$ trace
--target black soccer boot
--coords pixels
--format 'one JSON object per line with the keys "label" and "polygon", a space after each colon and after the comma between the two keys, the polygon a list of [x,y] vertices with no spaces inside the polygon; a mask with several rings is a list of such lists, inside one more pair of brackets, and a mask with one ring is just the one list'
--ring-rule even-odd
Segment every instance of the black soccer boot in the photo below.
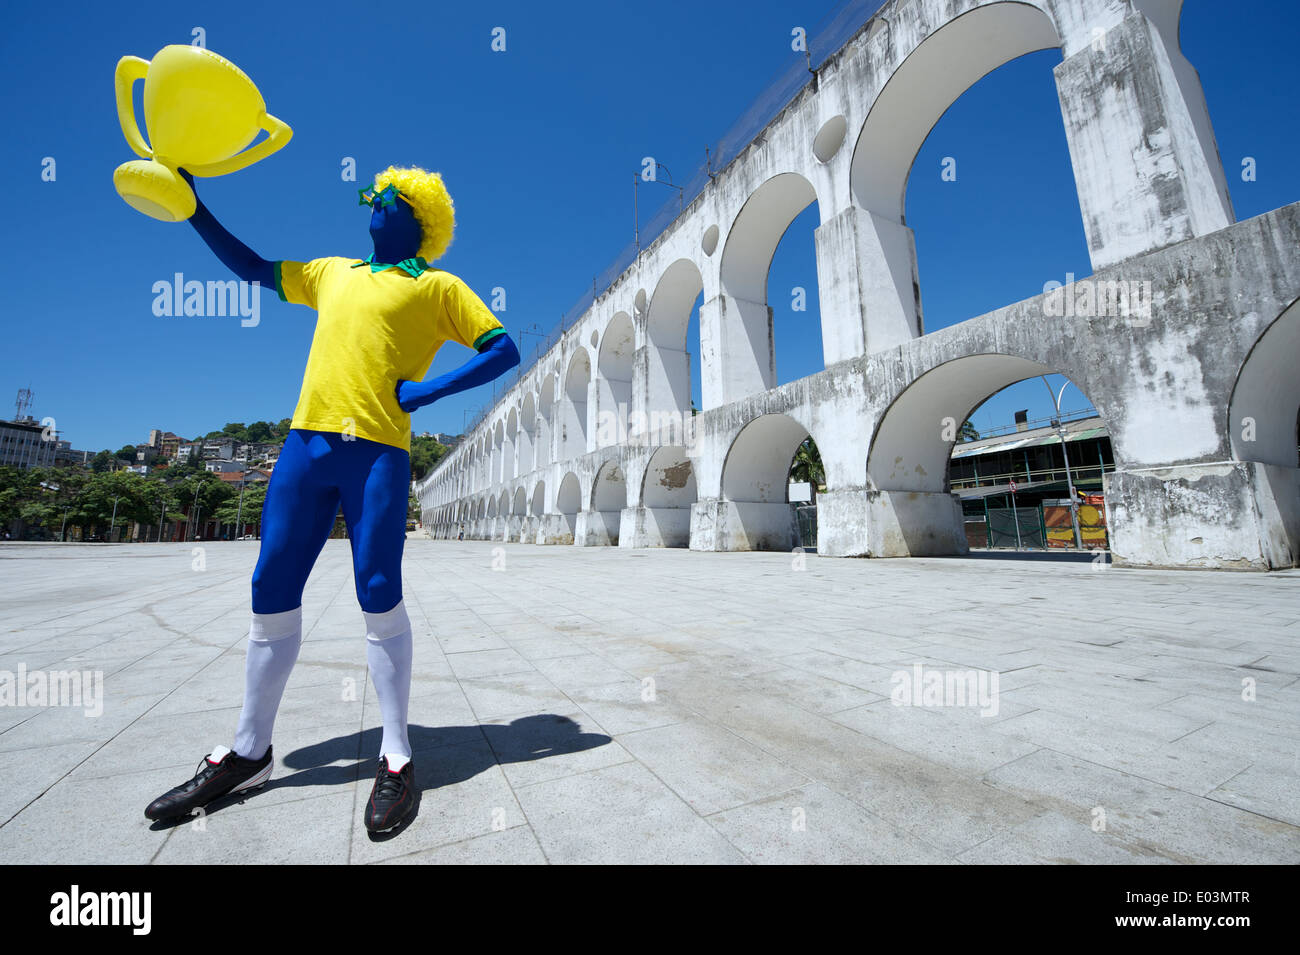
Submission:
{"label": "black soccer boot", "polygon": [[413,761],[408,760],[399,772],[389,770],[386,756],[381,756],[378,761],[378,769],[364,817],[365,827],[371,832],[381,832],[396,827],[406,820],[415,807],[415,792],[413,772]]}
{"label": "black soccer boot", "polygon": [[254,760],[241,757],[224,746],[219,746],[200,763],[195,776],[154,800],[145,810],[146,817],[154,821],[184,816],[225,795],[260,788],[269,780],[273,769],[272,747],[268,748],[261,760]]}

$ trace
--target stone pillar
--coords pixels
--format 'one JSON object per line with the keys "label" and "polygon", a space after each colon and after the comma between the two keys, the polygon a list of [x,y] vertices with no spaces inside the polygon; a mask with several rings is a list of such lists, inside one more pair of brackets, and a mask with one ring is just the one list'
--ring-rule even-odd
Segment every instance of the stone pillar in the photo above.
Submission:
{"label": "stone pillar", "polygon": [[919,289],[913,231],[901,223],[855,206],[847,208],[818,227],[815,232],[824,358],[826,365],[895,346],[918,336],[921,328]]}
{"label": "stone pillar", "polygon": [[886,490],[865,492],[867,557],[907,557],[961,555],[970,552],[965,535],[960,501],[955,494],[944,492]]}
{"label": "stone pillar", "polygon": [[1300,560],[1300,469],[1245,461],[1120,470],[1105,475],[1104,483],[1112,558],[1116,566],[1177,567],[1267,570],[1294,567]]}
{"label": "stone pillar", "polygon": [[690,548],[694,550],[713,551],[792,551],[796,537],[793,507],[786,502],[737,502],[722,500],[697,501],[692,507],[690,538]]}
{"label": "stone pillar", "polygon": [[692,511],[690,507],[651,507],[639,506],[622,509],[620,520],[618,543],[620,547],[646,548],[653,547],[688,547],[690,543]]}
{"label": "stone pillar", "polygon": [[[1069,57],[1055,68],[1056,81],[1093,270],[1097,270],[1147,252],[1222,229],[1234,221],[1217,150],[1207,154],[1194,113],[1206,109],[1203,100],[1188,104],[1159,32],[1143,14],[1133,14]],[[1198,124],[1208,128],[1208,117]]]}
{"label": "stone pillar", "polygon": [[724,294],[720,294],[702,303],[700,311],[701,350],[703,354],[702,379],[702,410],[712,409],[770,389],[776,384],[773,338],[773,312],[767,305],[743,300]]}

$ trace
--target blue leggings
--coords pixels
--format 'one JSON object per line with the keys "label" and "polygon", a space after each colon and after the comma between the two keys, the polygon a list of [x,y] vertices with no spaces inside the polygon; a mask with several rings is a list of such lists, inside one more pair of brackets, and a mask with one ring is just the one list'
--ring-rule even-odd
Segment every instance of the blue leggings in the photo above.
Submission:
{"label": "blue leggings", "polygon": [[342,434],[294,429],[288,433],[270,481],[263,509],[261,548],[252,579],[252,610],[256,613],[280,613],[301,606],[303,590],[313,565],[331,531],[341,503],[352,549],[356,594],[363,611],[380,614],[394,608],[402,599],[401,562],[405,539],[410,478],[409,454],[400,448],[360,438],[345,440]]}

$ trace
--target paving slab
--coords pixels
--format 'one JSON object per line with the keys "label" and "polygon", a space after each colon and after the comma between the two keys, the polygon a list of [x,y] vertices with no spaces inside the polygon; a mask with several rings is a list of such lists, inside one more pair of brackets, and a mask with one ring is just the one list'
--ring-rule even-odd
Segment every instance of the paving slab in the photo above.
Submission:
{"label": "paving slab", "polygon": [[[1086,563],[984,559],[843,560],[772,553],[731,554],[408,539],[403,578],[414,648],[410,735],[421,798],[419,814],[399,832],[375,838],[361,825],[381,739],[380,712],[366,669],[363,618],[355,599],[348,542],[327,542],[304,594],[304,642],[275,724],[275,772],[266,787],[176,823],[149,823],[143,805],[187,777],[216,743],[230,745],[242,703],[249,588],[258,542],[189,545],[0,545],[6,585],[0,599],[0,678],[81,670],[103,675],[102,713],[92,716],[65,700],[0,708],[0,863],[319,864],[820,863],[1031,864],[1300,863],[1300,575],[1093,569]],[[998,675],[996,713],[951,697],[943,684],[979,672]],[[916,668],[935,679],[936,698],[897,706],[898,679]]]}

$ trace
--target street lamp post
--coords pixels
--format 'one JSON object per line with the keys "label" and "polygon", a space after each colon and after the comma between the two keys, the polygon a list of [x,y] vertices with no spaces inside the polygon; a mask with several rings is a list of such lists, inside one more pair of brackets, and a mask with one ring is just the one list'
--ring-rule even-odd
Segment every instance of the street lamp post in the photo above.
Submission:
{"label": "street lamp post", "polygon": [[1068,486],[1073,533],[1076,546],[1079,551],[1083,549],[1079,524],[1077,498],[1068,460],[1068,449],[1066,441],[1066,432],[1061,417],[1061,410],[1060,401],[1065,389],[1070,384],[1068,380],[1063,385],[1059,393],[1054,393],[1045,377],[1040,376],[1053,398],[1056,415],[1057,433],[1061,444]]}
{"label": "street lamp post", "polygon": [[112,543],[115,529],[115,519],[118,501],[120,500],[120,496],[114,498],[114,504],[111,521],[110,528],[109,542]]}

